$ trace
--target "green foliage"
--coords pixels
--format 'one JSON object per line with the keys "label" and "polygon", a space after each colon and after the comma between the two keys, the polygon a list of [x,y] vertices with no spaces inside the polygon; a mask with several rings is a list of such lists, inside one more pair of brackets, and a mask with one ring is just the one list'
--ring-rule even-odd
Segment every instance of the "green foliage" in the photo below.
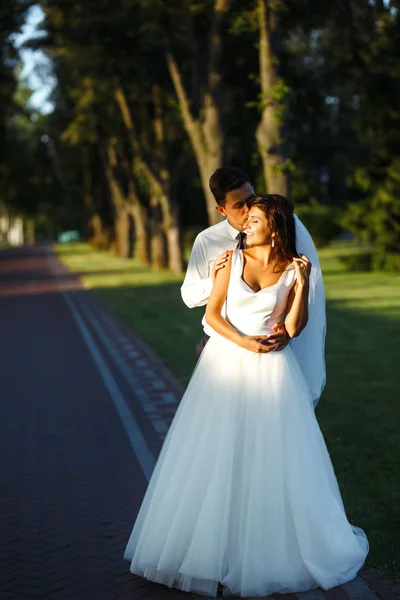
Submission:
{"label": "green foliage", "polygon": [[339,208],[335,207],[323,205],[314,200],[310,204],[304,205],[296,205],[295,212],[310,232],[317,247],[321,247],[325,245],[329,242],[341,231],[340,226],[340,216],[341,212]]}
{"label": "green foliage", "polygon": [[369,183],[374,191],[362,201],[349,205],[341,221],[343,228],[353,232],[361,242],[370,246],[372,250],[372,258],[371,267],[376,270],[382,270],[395,271],[400,270],[400,158],[395,158],[382,174],[382,181],[373,188],[373,181],[366,171],[362,177],[362,170],[358,170],[358,181],[364,184]]}
{"label": "green foliage", "polygon": [[278,163],[273,166],[272,169],[275,173],[291,173],[295,170],[295,166],[293,162],[290,158],[289,158],[280,163]]}
{"label": "green foliage", "polygon": [[371,252],[357,252],[353,254],[339,255],[338,258],[342,264],[346,267],[346,270],[356,272],[367,272],[372,270],[372,256]]}
{"label": "green foliage", "polygon": [[358,134],[368,151],[359,157],[351,178],[354,188],[358,190],[359,200],[350,204],[342,220],[343,227],[354,233],[363,244],[367,244],[371,252],[371,268],[377,270],[398,271],[400,260],[400,71],[399,51],[400,47],[400,17],[398,9],[390,9],[382,5],[375,15],[375,20],[363,25],[368,33],[369,44],[364,43],[360,57],[362,68],[354,71],[358,94],[358,110],[355,125]]}
{"label": "green foliage", "polygon": [[345,230],[352,232],[356,235],[358,240],[362,243],[367,244],[370,240],[370,234],[367,228],[367,220],[370,213],[370,202],[364,200],[364,202],[350,204],[342,216],[341,220],[341,224]]}
{"label": "green foliage", "polygon": [[373,270],[379,271],[392,272],[400,272],[400,253],[384,252],[377,252],[373,258]]}
{"label": "green foliage", "polygon": [[229,29],[229,33],[234,36],[241,36],[246,33],[254,33],[258,31],[258,18],[256,10],[247,10],[243,9],[240,13],[236,13],[233,18],[230,25]]}
{"label": "green foliage", "polygon": [[[397,0],[391,4],[356,0],[332,3],[301,0],[280,3],[279,82],[266,94],[260,95],[257,3],[253,0],[233,0],[224,27],[221,59],[224,90],[223,101],[215,95],[225,123],[226,139],[225,163],[245,168],[260,191],[264,188],[259,151],[255,137],[261,109],[269,102],[282,108],[275,114],[283,126],[286,162],[276,167],[290,173],[291,196],[320,246],[338,232],[338,215],[349,206],[341,223],[373,251],[375,268],[391,268],[399,249],[398,210],[400,159],[400,13]],[[6,0],[3,11],[4,33],[0,34],[2,73],[0,88],[0,135],[8,120],[7,142],[0,154],[1,194],[18,210],[28,204],[36,208],[40,204],[36,194],[42,185],[46,215],[59,214],[58,204],[69,206],[72,214],[79,212],[71,197],[83,207],[82,172],[92,184],[92,209],[107,213],[110,193],[104,178],[104,150],[107,139],[115,137],[119,177],[126,189],[127,167],[133,157],[113,92],[120,85],[126,95],[137,132],[150,159],[157,160],[151,92],[154,82],[160,85],[168,124],[165,135],[174,196],[179,204],[183,231],[194,224],[208,225],[195,159],[181,122],[180,106],[174,93],[165,59],[166,32],[178,63],[194,117],[199,117],[207,89],[207,46],[213,6],[213,0],[196,0],[185,3],[170,3],[159,0],[102,0],[100,12],[96,0],[62,2],[47,0],[38,2],[45,13],[43,36],[30,45],[44,50],[52,61],[58,85],[53,95],[54,115],[44,123],[40,133],[48,136],[51,142],[39,144],[37,134],[21,106],[29,101],[29,90],[19,90],[17,106],[15,92],[18,57],[10,36],[21,27],[28,0]],[[136,186],[147,204],[152,191],[141,173]],[[21,122],[14,138],[16,111]],[[84,166],[81,162],[87,151],[89,157]],[[329,180],[324,183],[322,174],[328,174]],[[35,198],[24,193],[29,188]]]}
{"label": "green foliage", "polygon": [[[15,158],[19,152],[19,160],[24,161],[24,143],[19,139],[14,144],[14,139],[8,135],[11,127],[19,117],[27,118],[27,116],[18,104],[24,100],[29,101],[29,92],[26,88],[18,93],[17,86],[17,76],[19,68],[18,55],[13,43],[13,36],[20,31],[24,21],[25,15],[31,3],[27,0],[3,0],[0,10],[0,139],[0,201],[9,205],[15,197],[18,184],[14,179],[15,170],[10,164],[10,158]],[[13,151],[18,143],[18,153]],[[18,173],[20,178],[22,172],[22,168]]]}
{"label": "green foliage", "polygon": [[[267,107],[272,105],[277,107],[274,117],[281,123],[283,123],[287,115],[288,105],[289,89],[282,78],[280,78],[275,85],[270,88],[267,93],[258,93],[258,101],[250,101],[245,104],[245,108],[256,108],[260,113]],[[258,81],[253,76],[253,80]]]}

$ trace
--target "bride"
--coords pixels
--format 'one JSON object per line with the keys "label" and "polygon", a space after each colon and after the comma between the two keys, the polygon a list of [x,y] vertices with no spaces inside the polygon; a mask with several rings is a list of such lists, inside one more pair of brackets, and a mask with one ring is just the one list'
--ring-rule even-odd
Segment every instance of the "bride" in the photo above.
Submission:
{"label": "bride", "polygon": [[[305,591],[320,586],[326,590],[354,579],[369,552],[365,533],[348,522],[331,461],[313,409],[324,386],[325,370],[323,355],[325,316],[323,285],[317,256],[297,255],[296,244],[304,234],[288,200],[281,196],[270,194],[251,198],[247,231],[247,249],[230,252],[226,268],[218,271],[206,312],[206,320],[215,332],[205,347],[167,435],[125,552],[133,573],[170,587],[215,597],[220,584],[224,595],[254,596]],[[268,336],[278,322],[283,322],[292,341],[282,352],[269,352]]]}

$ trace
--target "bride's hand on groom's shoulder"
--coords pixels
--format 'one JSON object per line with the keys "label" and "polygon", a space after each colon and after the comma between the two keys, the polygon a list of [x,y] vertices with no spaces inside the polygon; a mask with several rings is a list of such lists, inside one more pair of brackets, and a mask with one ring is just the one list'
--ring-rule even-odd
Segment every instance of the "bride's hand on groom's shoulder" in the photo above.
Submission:
{"label": "bride's hand on groom's shoulder", "polygon": [[240,346],[246,349],[256,353],[267,353],[271,351],[271,349],[268,343],[268,336],[264,335],[258,336],[241,336]]}
{"label": "bride's hand on groom's shoulder", "polygon": [[308,283],[312,265],[310,261],[304,254],[300,254],[300,256],[298,259],[297,257],[293,258],[293,263],[295,267],[296,271],[296,281],[299,286],[303,286]]}
{"label": "bride's hand on groom's shoulder", "polygon": [[211,274],[212,282],[214,282],[216,274],[220,269],[224,268],[229,256],[229,251],[227,250],[218,255],[217,257],[213,264],[211,271]]}

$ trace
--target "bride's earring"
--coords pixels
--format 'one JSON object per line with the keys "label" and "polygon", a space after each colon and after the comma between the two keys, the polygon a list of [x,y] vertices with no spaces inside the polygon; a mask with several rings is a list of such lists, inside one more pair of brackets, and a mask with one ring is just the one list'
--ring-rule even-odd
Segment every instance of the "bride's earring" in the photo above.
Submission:
{"label": "bride's earring", "polygon": [[275,246],[275,240],[273,236],[272,239],[272,245],[271,243],[273,249]]}

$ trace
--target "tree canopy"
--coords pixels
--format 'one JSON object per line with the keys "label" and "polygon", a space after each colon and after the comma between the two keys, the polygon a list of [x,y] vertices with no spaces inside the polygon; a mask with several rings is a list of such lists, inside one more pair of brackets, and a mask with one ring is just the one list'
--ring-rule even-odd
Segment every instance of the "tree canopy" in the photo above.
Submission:
{"label": "tree canopy", "polygon": [[187,0],[178,3],[159,0],[100,0],[38,0],[43,13],[40,36],[27,43],[30,48],[43,50],[51,62],[56,82],[51,99],[54,111],[43,116],[29,105],[30,92],[18,82],[19,59],[13,36],[20,30],[32,1],[7,0],[1,9],[0,58],[2,73],[0,88],[0,156],[1,202],[10,211],[34,219],[38,232],[53,234],[66,228],[78,228],[96,244],[128,257],[134,252],[142,262],[180,272],[183,268],[182,244],[218,217],[207,179],[217,167],[229,164],[242,167],[252,177],[257,190],[288,194],[320,243],[324,243],[341,227],[354,233],[371,252],[373,268],[400,269],[399,127],[400,111],[400,0],[343,0],[334,3],[309,0]]}

